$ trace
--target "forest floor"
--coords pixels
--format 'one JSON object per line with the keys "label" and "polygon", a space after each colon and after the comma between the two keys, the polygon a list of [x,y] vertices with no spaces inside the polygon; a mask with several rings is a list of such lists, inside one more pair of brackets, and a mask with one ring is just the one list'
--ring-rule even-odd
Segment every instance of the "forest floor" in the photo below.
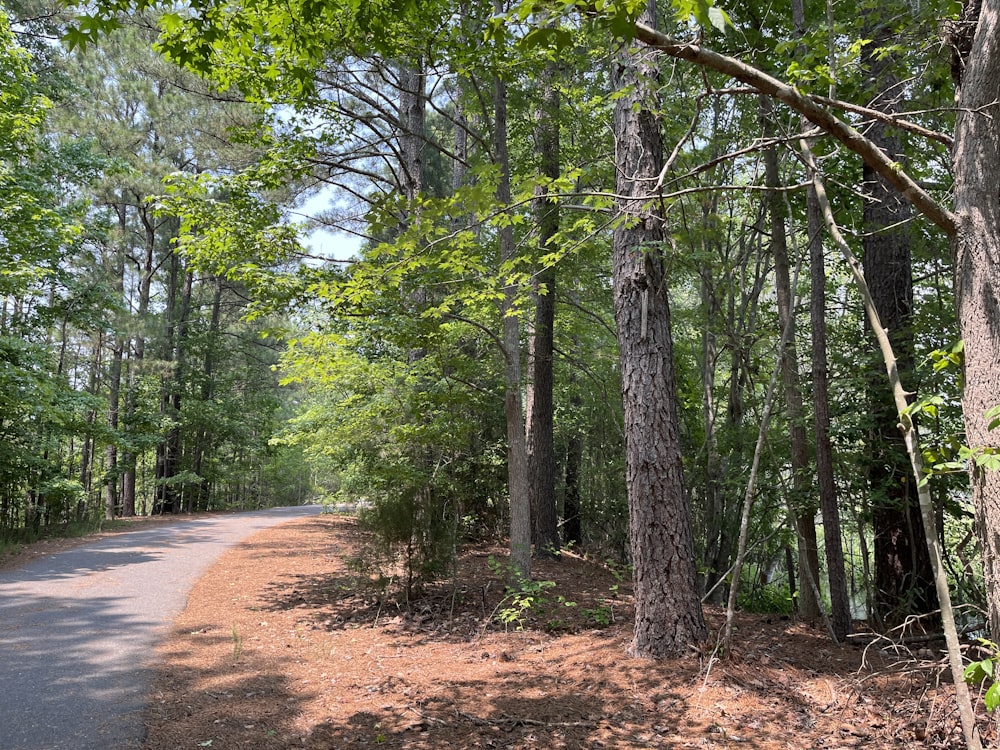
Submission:
{"label": "forest floor", "polygon": [[[429,590],[408,607],[380,599],[346,563],[365,541],[352,518],[324,515],[283,524],[260,533],[225,554],[193,590],[188,605],[157,655],[159,663],[147,712],[147,750],[315,748],[755,748],[962,748],[952,693],[937,651],[833,645],[825,632],[781,616],[739,615],[733,652],[726,660],[712,660],[710,646],[673,661],[626,659],[632,616],[629,584],[607,568],[573,555],[535,563],[535,579],[555,582],[517,625],[497,622],[505,608],[503,578],[490,558],[502,559],[505,551],[474,546],[459,557],[457,584]],[[709,609],[706,615],[714,638],[721,627],[723,612]],[[997,738],[986,717],[980,717],[988,742]]]}

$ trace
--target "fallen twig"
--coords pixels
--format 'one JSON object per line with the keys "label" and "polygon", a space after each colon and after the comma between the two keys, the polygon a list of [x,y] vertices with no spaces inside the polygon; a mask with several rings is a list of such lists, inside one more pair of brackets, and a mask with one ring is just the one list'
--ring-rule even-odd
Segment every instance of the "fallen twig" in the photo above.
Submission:
{"label": "fallen twig", "polygon": [[493,725],[532,726],[563,728],[596,728],[596,723],[589,721],[563,722],[552,722],[520,717],[503,717],[486,719],[455,709],[456,715],[478,725],[487,726]]}

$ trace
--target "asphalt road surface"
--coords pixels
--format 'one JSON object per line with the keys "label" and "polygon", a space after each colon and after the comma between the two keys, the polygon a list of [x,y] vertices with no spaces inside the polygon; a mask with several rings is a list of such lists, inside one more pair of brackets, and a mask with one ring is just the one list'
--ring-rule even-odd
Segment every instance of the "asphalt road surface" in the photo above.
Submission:
{"label": "asphalt road surface", "polygon": [[281,522],[318,513],[318,506],[304,506],[202,518],[116,535],[33,561],[15,570],[0,573],[0,750],[111,750],[140,747],[144,736],[141,714],[150,683],[154,647],[184,607],[193,584],[223,551],[255,532]]}

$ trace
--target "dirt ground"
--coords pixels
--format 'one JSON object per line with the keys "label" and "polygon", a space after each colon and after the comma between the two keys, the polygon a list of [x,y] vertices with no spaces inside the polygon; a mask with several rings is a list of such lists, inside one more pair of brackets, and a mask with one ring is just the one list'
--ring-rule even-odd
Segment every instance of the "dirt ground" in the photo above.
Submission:
{"label": "dirt ground", "polygon": [[[406,608],[363,589],[345,562],[363,540],[352,518],[325,515],[284,524],[258,534],[225,555],[194,588],[187,608],[157,656],[160,661],[148,711],[146,750],[314,748],[757,748],[961,748],[957,716],[936,652],[921,646],[921,652],[833,645],[823,632],[781,617],[740,615],[734,653],[725,661],[712,660],[710,645],[681,659],[658,662],[625,658],[632,614],[628,582],[606,568],[572,555],[557,562],[537,561],[535,579],[556,581],[520,623],[498,621],[510,604],[491,556],[503,557],[502,549],[473,548],[460,557],[457,586],[442,585]],[[722,612],[707,612],[711,630],[720,631]]]}

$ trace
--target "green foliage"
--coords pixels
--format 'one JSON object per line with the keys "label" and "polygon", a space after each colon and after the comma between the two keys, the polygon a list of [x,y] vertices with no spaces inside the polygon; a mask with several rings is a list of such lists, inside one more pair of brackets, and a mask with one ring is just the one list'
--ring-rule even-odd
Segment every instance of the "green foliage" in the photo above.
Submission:
{"label": "green foliage", "polygon": [[498,440],[490,437],[489,423],[483,424],[484,399],[491,395],[462,387],[484,376],[481,363],[470,357],[482,344],[454,327],[424,329],[422,356],[416,359],[400,345],[412,340],[405,331],[410,321],[400,318],[403,330],[393,329],[393,319],[346,319],[342,335],[307,333],[291,341],[282,365],[287,382],[299,382],[306,397],[304,407],[276,442],[299,447],[307,458],[336,470],[339,502],[368,501],[358,520],[377,540],[368,560],[381,577],[402,580],[408,594],[419,585],[448,572],[464,516],[473,515],[481,524],[497,514],[502,498],[503,479]]}
{"label": "green foliage", "polygon": [[[344,501],[368,500],[360,521],[377,539],[369,561],[377,576],[415,585],[446,572],[462,534],[493,535],[504,521],[501,357],[495,347],[505,286],[517,286],[514,314],[528,318],[539,271],[557,266],[557,452],[563,456],[573,437],[582,445],[580,488],[586,545],[624,562],[630,556],[617,359],[608,268],[611,234],[618,224],[612,144],[605,135],[616,97],[607,66],[609,38],[631,40],[646,2],[635,0],[520,2],[500,13],[491,6],[400,0],[269,3],[197,0],[184,6],[161,6],[159,50],[220,88],[244,96],[269,115],[265,123],[226,132],[227,139],[252,141],[260,150],[248,159],[218,158],[161,129],[172,111],[147,96],[135,110],[155,113],[157,142],[144,142],[144,156],[167,143],[185,157],[198,152],[197,175],[131,158],[119,187],[158,205],[157,221],[177,227],[164,235],[198,274],[222,278],[234,295],[252,295],[255,323],[293,330],[280,374],[298,389],[280,404],[265,379],[246,380],[237,375],[253,346],[226,348],[206,332],[204,319],[189,321],[196,342],[171,383],[154,370],[174,367],[165,355],[140,380],[142,404],[116,436],[85,418],[106,408],[100,391],[66,409],[64,434],[100,434],[97,447],[113,443],[147,458],[174,425],[217,446],[196,470],[190,460],[166,483],[194,493],[201,508],[243,490],[254,497],[300,497],[316,489]],[[715,190],[721,185],[756,187],[759,165],[760,109],[756,97],[724,97],[733,82],[680,65],[670,71],[670,91],[656,116],[672,153],[660,200],[669,217],[668,263],[685,460],[702,570],[711,578],[727,569],[745,480],[777,336],[761,201],[753,190]],[[900,66],[919,122],[947,131],[949,73],[941,60],[919,60],[921,37],[936,38],[940,7],[878,11],[890,29],[889,42],[870,39],[875,4],[835,5],[801,36],[792,33],[785,9],[751,5],[722,7],[709,0],[673,0],[665,26],[682,35],[727,32],[712,41],[808,90],[850,98],[863,84],[869,59]],[[963,446],[957,404],[961,348],[942,348],[954,327],[947,284],[918,291],[919,353],[934,352],[912,411],[928,439],[926,460],[948,517],[967,521],[958,488],[968,465],[1000,469],[996,450]],[[830,317],[833,433],[842,503],[864,524],[872,495],[865,476],[867,358],[858,302],[840,269],[828,269],[828,298],[840,305]],[[350,197],[351,228],[368,238],[355,257],[301,266],[303,226],[290,219],[298,188],[332,182]],[[435,91],[423,144],[425,192],[410,200],[399,192],[401,118],[391,80],[419,58]],[[751,526],[761,565],[770,566],[790,540],[771,533],[784,522],[782,483],[787,479],[786,417],[775,415]],[[539,95],[533,71],[551,61],[559,65],[562,176],[540,177],[535,136]],[[489,84],[497,74],[509,87],[512,201],[495,205],[500,169],[491,150]],[[147,0],[98,0],[66,37],[92,52],[129,11],[160,6]],[[944,149],[916,147],[903,139],[907,169],[947,191]],[[60,272],[57,264],[43,259],[0,275],[15,289],[39,291]],[[565,206],[555,240],[538,249],[533,201],[544,195]],[[936,237],[913,237],[921,277],[952,277]],[[831,184],[856,185],[856,165],[818,143]],[[788,593],[774,584],[751,592],[743,607],[788,612]],[[26,79],[8,90],[24,106],[23,126],[48,106]],[[804,202],[790,189],[788,225],[795,252],[803,251]],[[123,305],[94,303],[100,320],[85,330],[112,336]],[[27,439],[18,476],[29,476],[53,434]],[[857,224],[860,201],[845,189],[834,200],[844,226]],[[35,393],[30,366],[10,378],[19,409]],[[541,592],[508,601],[509,626],[519,623]],[[499,234],[510,228],[520,252],[515,260],[499,259]],[[138,86],[126,64],[105,77],[108,85]],[[36,228],[18,216],[25,249],[51,246],[34,241]],[[161,391],[183,397],[180,413],[160,412]],[[211,378],[192,364],[217,351],[223,355]],[[454,124],[465,122],[469,153],[455,154]],[[782,159],[782,180],[802,183],[801,165]],[[230,320],[222,325],[225,336],[254,336]],[[286,430],[269,441],[279,415],[292,418]],[[596,623],[606,616],[603,606],[587,612]],[[799,352],[809,335],[801,314]],[[216,393],[203,399],[201,389],[217,380]],[[357,149],[359,131],[376,134]],[[162,199],[157,180],[171,172]],[[116,238],[113,215],[104,236]],[[207,304],[195,289],[194,310]],[[1000,410],[985,415],[995,428]]]}
{"label": "green foliage", "polygon": [[984,639],[979,639],[981,646],[991,653],[987,657],[970,663],[966,667],[963,674],[964,679],[968,684],[982,688],[989,684],[983,697],[984,704],[988,712],[993,712],[1000,704],[1000,683],[996,679],[996,672],[997,664],[1000,659],[1000,650],[994,642]]}
{"label": "green foliage", "polygon": [[[548,604],[549,599],[545,593],[556,586],[555,581],[538,581],[524,577],[512,566],[504,564],[491,556],[487,562],[492,572],[510,582],[505,588],[505,596],[495,608],[491,618],[503,624],[505,629],[514,626],[516,630],[522,630],[526,619],[530,613]],[[576,606],[563,600],[565,606]]]}
{"label": "green foliage", "polygon": [[794,610],[793,602],[787,584],[777,584],[771,583],[763,586],[743,588],[740,593],[738,606],[745,611],[766,614],[792,614]]}
{"label": "green foliage", "polygon": [[592,622],[595,626],[603,628],[609,626],[615,622],[614,611],[610,604],[604,604],[593,608],[586,608],[581,611],[586,620]]}

